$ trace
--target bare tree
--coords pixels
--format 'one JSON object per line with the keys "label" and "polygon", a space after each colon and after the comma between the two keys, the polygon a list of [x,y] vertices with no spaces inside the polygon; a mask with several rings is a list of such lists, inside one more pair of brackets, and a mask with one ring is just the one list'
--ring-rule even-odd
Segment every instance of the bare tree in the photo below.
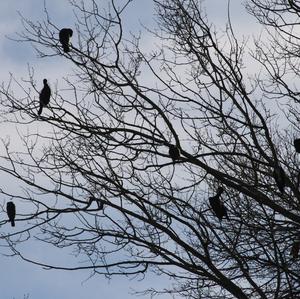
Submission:
{"label": "bare tree", "polygon": [[[256,40],[252,48],[236,38],[229,19],[225,31],[218,30],[209,22],[200,0],[154,0],[157,26],[149,29],[158,47],[142,51],[141,37],[128,34],[122,17],[135,3],[110,1],[105,10],[96,0],[87,2],[70,1],[77,17],[69,52],[64,52],[58,37],[59,30],[46,12],[45,22],[34,23],[22,17],[25,30],[18,39],[32,43],[39,56],[55,58],[61,56],[73,63],[75,76],[64,76],[68,90],[53,89],[49,104],[38,118],[38,102],[34,99],[39,92],[33,70],[29,70],[29,80],[21,83],[13,77],[1,87],[2,120],[27,126],[40,121],[45,128],[38,132],[21,135],[26,151],[11,150],[9,142],[4,141],[6,152],[1,158],[1,171],[14,177],[25,187],[22,195],[1,190],[3,199],[13,198],[17,208],[15,230],[10,234],[2,234],[15,254],[35,264],[58,269],[91,269],[92,273],[107,275],[144,275],[148,270],[174,279],[174,288],[160,291],[150,288],[145,292],[177,294],[191,298],[300,298],[299,260],[295,254],[300,231],[299,159],[293,144],[294,138],[299,137],[299,93],[295,85],[299,71],[299,10],[296,1],[251,0],[246,7],[265,25],[264,39]],[[18,249],[18,244],[34,238],[59,248],[71,248],[78,257],[87,257],[85,264],[71,265],[56,265],[28,258]],[[219,205],[226,209],[228,219],[219,220],[209,203],[209,199],[220,200]],[[262,67],[259,75],[251,76],[247,74],[245,56]],[[16,97],[12,90],[18,86],[22,88],[23,96]],[[293,16],[296,21],[288,22],[285,16]],[[19,202],[23,212],[18,212]]]}

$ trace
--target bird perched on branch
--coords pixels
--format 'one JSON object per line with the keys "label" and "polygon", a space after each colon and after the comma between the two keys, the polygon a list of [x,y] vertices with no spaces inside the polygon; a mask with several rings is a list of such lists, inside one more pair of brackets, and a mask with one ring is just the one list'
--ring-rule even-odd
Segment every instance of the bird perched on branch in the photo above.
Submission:
{"label": "bird perched on branch", "polygon": [[45,79],[43,79],[44,86],[40,93],[39,97],[40,105],[38,113],[38,115],[41,115],[43,108],[44,107],[48,105],[50,100],[51,92],[49,85],[47,84],[47,80]]}
{"label": "bird perched on branch", "polygon": [[173,161],[174,162],[180,158],[180,151],[176,146],[172,145],[170,145],[169,148],[169,154]]}
{"label": "bird perched on branch", "polygon": [[69,28],[64,28],[60,30],[59,35],[59,40],[62,45],[64,52],[66,53],[70,51],[69,44],[70,36],[71,38],[73,34],[73,30]]}
{"label": "bird perched on branch", "polygon": [[296,259],[297,258],[299,257],[300,243],[300,241],[298,240],[294,242],[292,247],[291,252],[292,257]]}
{"label": "bird perched on branch", "polygon": [[12,202],[7,202],[6,208],[8,217],[10,222],[11,222],[11,226],[14,227],[15,225],[15,220],[14,222],[15,218],[16,211],[15,204]]}
{"label": "bird perched on branch", "polygon": [[217,190],[217,194],[215,196],[211,197],[209,197],[209,202],[214,212],[220,221],[225,217],[229,220],[229,218],[227,214],[227,210],[220,198],[221,195],[224,191],[225,190],[221,187],[220,186]]}
{"label": "bird perched on branch", "polygon": [[285,175],[284,171],[281,166],[277,166],[274,168],[274,172],[273,175],[278,188],[282,194],[284,191],[284,189],[286,185]]}
{"label": "bird perched on branch", "polygon": [[300,139],[294,139],[294,146],[295,148],[297,153],[300,153]]}
{"label": "bird perched on branch", "polygon": [[88,208],[92,203],[94,200],[97,204],[98,208],[98,210],[103,210],[104,205],[104,201],[100,199],[98,199],[92,196],[89,197]]}

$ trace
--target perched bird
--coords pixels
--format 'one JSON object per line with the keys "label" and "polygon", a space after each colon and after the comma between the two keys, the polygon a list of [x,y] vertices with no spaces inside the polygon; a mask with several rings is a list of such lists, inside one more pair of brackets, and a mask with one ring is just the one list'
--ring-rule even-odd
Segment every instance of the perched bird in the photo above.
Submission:
{"label": "perched bird", "polygon": [[103,210],[104,205],[104,201],[99,199],[100,200],[97,200],[98,211],[99,210]]}
{"label": "perched bird", "polygon": [[297,153],[300,153],[300,139],[294,139],[294,146],[295,148]]}
{"label": "perched bird", "polygon": [[40,105],[38,113],[38,115],[41,115],[43,108],[43,107],[48,105],[50,100],[51,92],[49,85],[47,84],[47,80],[45,79],[43,79],[44,86],[40,93],[39,97]]}
{"label": "perched bird", "polygon": [[225,191],[224,190],[221,186],[217,189],[217,193],[215,196],[211,197],[209,197],[209,202],[214,212],[220,221],[221,221],[223,217],[226,217],[229,221],[229,218],[227,214],[227,210],[223,203],[220,199],[221,194]]}
{"label": "perched bird", "polygon": [[180,151],[176,146],[172,145],[170,145],[169,148],[169,154],[173,161],[174,162],[180,158]]}
{"label": "perched bird", "polygon": [[300,241],[299,240],[294,242],[292,247],[291,252],[292,257],[296,259],[297,258],[299,257]]}
{"label": "perched bird", "polygon": [[275,166],[273,175],[278,188],[282,194],[284,191],[284,189],[286,185],[285,174],[283,168],[279,166]]}
{"label": "perched bird", "polygon": [[15,220],[14,222],[16,211],[15,204],[12,202],[7,202],[7,204],[6,208],[8,217],[10,222],[11,222],[11,226],[14,227],[15,225]]}
{"label": "perched bird", "polygon": [[73,30],[69,28],[64,28],[60,30],[59,35],[59,40],[62,45],[64,52],[66,53],[70,51],[69,46],[69,41],[73,34]]}
{"label": "perched bird", "polygon": [[88,207],[93,203],[91,202],[96,201],[98,208],[98,210],[102,210],[104,206],[104,201],[100,199],[98,199],[92,196],[89,197]]}

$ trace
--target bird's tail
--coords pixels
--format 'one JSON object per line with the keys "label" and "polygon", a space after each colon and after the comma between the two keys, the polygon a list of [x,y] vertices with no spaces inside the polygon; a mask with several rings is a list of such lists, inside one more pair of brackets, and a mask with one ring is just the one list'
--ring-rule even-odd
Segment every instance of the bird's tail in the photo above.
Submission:
{"label": "bird's tail", "polygon": [[67,53],[71,50],[70,49],[68,44],[64,44],[66,45],[63,45],[63,49],[65,53]]}
{"label": "bird's tail", "polygon": [[13,218],[11,221],[11,226],[14,227],[15,227],[15,222]]}
{"label": "bird's tail", "polygon": [[43,109],[43,105],[40,105],[40,107],[38,111],[38,115],[41,115]]}
{"label": "bird's tail", "polygon": [[98,208],[99,210],[103,210],[104,204],[103,200],[98,200],[97,202]]}

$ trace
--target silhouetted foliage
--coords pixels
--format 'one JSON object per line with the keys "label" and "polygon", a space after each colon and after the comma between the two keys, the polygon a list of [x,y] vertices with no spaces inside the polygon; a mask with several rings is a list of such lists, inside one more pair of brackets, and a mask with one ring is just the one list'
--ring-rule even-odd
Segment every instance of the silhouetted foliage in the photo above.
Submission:
{"label": "silhouetted foliage", "polygon": [[[17,150],[5,139],[3,143],[0,170],[18,180],[22,187],[21,191],[1,189],[2,198],[22,203],[22,213],[18,203],[18,227],[21,237],[16,241],[16,232],[3,234],[13,253],[27,261],[53,269],[89,269],[95,274],[110,276],[117,275],[144,277],[148,271],[171,278],[173,285],[160,291],[150,287],[144,294],[168,294],[190,298],[241,299],[300,298],[300,279],[297,238],[300,228],[299,157],[292,144],[299,134],[299,75],[300,14],[295,1],[248,0],[245,7],[260,23],[264,29],[258,38],[246,42],[236,35],[230,19],[225,27],[219,28],[211,23],[201,0],[154,0],[155,25],[139,35],[132,33],[134,1],[98,1],[71,1],[75,14],[76,37],[72,41],[72,52],[64,53],[57,37],[58,27],[47,13],[44,22],[22,19],[25,28],[19,39],[31,43],[39,56],[63,65],[57,71],[57,88],[52,88],[51,107],[48,115],[43,117],[43,128],[37,129],[35,98],[37,94],[34,71],[30,68],[28,80],[18,80],[12,77],[8,84],[0,85],[2,121],[25,126],[28,132],[20,134],[22,144]],[[32,239],[36,239],[58,248],[70,249],[81,261],[77,264],[49,264],[44,260],[29,259],[18,247],[18,243]],[[70,76],[69,63],[74,71]],[[20,94],[14,91],[21,86]],[[228,213],[230,221],[224,220]]]}

